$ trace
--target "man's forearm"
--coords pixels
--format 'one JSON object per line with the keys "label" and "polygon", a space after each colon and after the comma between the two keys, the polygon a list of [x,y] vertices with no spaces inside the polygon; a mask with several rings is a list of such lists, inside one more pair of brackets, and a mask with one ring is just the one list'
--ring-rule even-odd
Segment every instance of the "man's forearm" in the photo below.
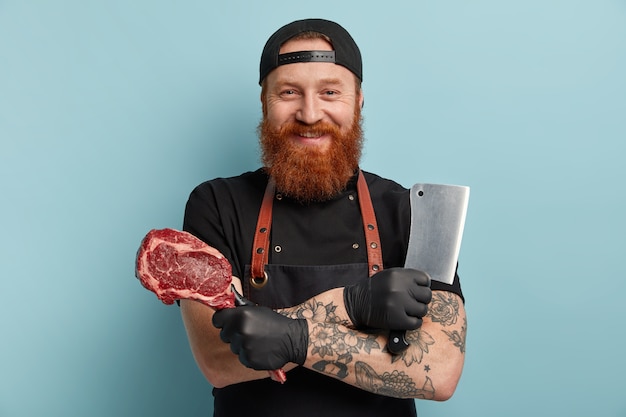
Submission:
{"label": "man's forearm", "polygon": [[420,329],[406,332],[410,347],[400,355],[392,355],[386,349],[388,331],[369,333],[353,329],[343,305],[342,289],[333,289],[298,306],[283,310],[282,314],[295,318],[306,318],[309,323],[309,352],[304,366],[370,392],[393,397],[444,400],[452,395],[460,376],[464,360],[466,325],[465,311],[459,297],[452,293],[436,291],[430,306],[430,311]]}

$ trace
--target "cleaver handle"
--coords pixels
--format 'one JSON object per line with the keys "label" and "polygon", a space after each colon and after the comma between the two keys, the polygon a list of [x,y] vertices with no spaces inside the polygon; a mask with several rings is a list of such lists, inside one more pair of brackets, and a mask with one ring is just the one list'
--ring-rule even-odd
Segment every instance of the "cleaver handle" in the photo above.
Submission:
{"label": "cleaver handle", "polygon": [[405,331],[401,330],[391,330],[389,336],[387,346],[388,351],[394,355],[398,355],[404,351],[409,347],[409,343],[406,340],[405,335]]}

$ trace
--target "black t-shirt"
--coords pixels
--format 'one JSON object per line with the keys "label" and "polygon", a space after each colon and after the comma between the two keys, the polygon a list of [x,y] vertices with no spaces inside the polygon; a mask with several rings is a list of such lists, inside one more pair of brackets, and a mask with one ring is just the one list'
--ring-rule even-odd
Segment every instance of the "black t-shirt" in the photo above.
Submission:
{"label": "black t-shirt", "polygon": [[[288,373],[288,381],[282,385],[267,379],[236,384],[220,389],[214,389],[214,416],[258,415],[263,416],[324,416],[335,415],[360,417],[385,415],[416,416],[414,400],[398,399],[371,393],[299,366]],[[275,265],[304,266],[313,265],[339,265],[367,263],[367,254],[355,176],[344,191],[330,201],[304,205],[278,194],[274,200],[270,244],[269,263]],[[235,177],[215,179],[199,185],[191,194],[187,204],[183,228],[217,249],[231,262],[234,275],[245,280],[244,272],[251,262],[252,246],[257,219],[268,178],[262,169]],[[409,190],[394,182],[369,173],[364,173],[368,186],[377,220],[382,250],[384,268],[403,266],[409,238],[410,212]],[[451,286],[433,281],[431,289],[451,291],[463,297],[457,275]],[[306,286],[306,282],[298,281],[294,291],[294,297],[300,297],[298,286]],[[339,286],[328,277],[327,289]]]}

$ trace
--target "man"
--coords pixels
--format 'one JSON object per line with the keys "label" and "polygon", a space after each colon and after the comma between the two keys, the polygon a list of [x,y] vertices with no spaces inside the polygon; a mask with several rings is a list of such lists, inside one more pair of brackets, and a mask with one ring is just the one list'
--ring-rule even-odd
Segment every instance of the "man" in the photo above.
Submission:
{"label": "man", "polygon": [[[454,393],[464,362],[466,319],[458,276],[451,286],[431,281],[426,273],[402,268],[408,244],[410,209],[408,190],[395,183],[359,169],[362,141],[360,110],[363,104],[361,54],[352,37],[338,24],[318,18],[292,22],[275,32],[267,42],[261,56],[260,77],[263,118],[258,128],[264,168],[232,178],[210,180],[200,185],[190,194],[183,228],[219,250],[231,261],[236,289],[245,296],[243,306],[214,313],[211,309],[195,301],[181,300],[181,308],[192,351],[200,369],[214,388],[214,416],[351,416],[416,416],[414,399],[446,400]],[[394,356],[385,348],[390,329],[407,330],[408,349]],[[282,368],[288,373],[283,385],[269,378],[267,370]]]}

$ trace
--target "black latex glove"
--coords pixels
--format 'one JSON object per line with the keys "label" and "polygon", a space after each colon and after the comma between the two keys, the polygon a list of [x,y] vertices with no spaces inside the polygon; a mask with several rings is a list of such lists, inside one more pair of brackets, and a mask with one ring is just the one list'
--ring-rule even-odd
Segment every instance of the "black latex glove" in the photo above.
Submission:
{"label": "black latex glove", "polygon": [[379,272],[372,276],[361,280],[357,284],[344,287],[344,299],[345,307],[350,318],[356,328],[368,328],[403,330],[411,330],[419,328],[422,324],[422,319],[428,311],[428,305],[432,297],[430,286],[430,277],[426,273],[412,269],[402,268],[391,268]]}
{"label": "black latex glove", "polygon": [[213,325],[221,329],[220,336],[223,341],[230,344],[231,351],[239,356],[240,362],[247,367],[257,370],[268,370],[279,369],[289,362],[296,363],[302,365],[306,359],[308,346],[308,325],[305,319],[291,319],[263,306],[246,305],[218,311],[213,316]]}

